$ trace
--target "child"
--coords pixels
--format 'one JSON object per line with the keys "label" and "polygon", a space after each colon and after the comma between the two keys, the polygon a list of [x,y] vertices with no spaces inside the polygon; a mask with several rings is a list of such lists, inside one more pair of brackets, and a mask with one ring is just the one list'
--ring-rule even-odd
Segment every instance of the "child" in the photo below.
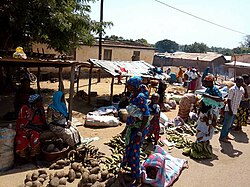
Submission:
{"label": "child", "polygon": [[167,83],[164,81],[160,81],[159,84],[157,93],[159,94],[159,103],[161,110],[161,111],[165,112],[170,110],[169,109],[165,107],[164,102],[164,98],[167,86]]}
{"label": "child", "polygon": [[149,109],[150,113],[153,118],[151,119],[150,124],[149,132],[147,136],[148,136],[150,140],[153,133],[154,135],[154,145],[157,145],[159,139],[160,125],[159,127],[160,113],[160,107],[158,103],[159,103],[159,99],[160,97],[158,93],[154,93],[151,98],[151,101],[149,105]]}

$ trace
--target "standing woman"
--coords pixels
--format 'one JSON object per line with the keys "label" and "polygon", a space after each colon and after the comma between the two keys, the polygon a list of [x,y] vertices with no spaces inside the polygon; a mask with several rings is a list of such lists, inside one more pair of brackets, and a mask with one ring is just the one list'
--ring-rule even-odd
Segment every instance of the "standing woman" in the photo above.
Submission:
{"label": "standing woman", "polygon": [[140,148],[144,140],[145,136],[148,132],[149,126],[149,118],[150,114],[149,109],[147,103],[148,96],[148,92],[145,87],[142,83],[142,78],[137,76],[136,76],[129,79],[127,83],[127,88],[130,93],[131,91],[130,101],[129,99],[130,104],[127,108],[129,116],[128,116],[126,125],[127,131],[125,137],[125,145],[126,143],[125,153],[121,167],[130,166],[132,174],[135,180],[134,185],[137,186],[141,184],[140,177]]}
{"label": "standing woman", "polygon": [[53,103],[48,106],[47,118],[48,123],[50,124],[50,128],[52,132],[53,132],[61,138],[71,147],[75,147],[80,144],[80,135],[76,127],[69,121],[68,120],[68,111],[65,103],[65,99],[64,95],[62,91],[58,91],[54,93],[53,98]]}

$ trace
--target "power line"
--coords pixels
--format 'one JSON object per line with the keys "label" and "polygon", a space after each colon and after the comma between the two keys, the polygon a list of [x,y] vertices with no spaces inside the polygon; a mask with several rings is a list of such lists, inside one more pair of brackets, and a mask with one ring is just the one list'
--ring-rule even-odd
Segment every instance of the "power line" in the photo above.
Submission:
{"label": "power line", "polygon": [[213,22],[197,16],[187,12],[174,7],[161,1],[157,0],[154,0],[157,2],[173,9],[188,15],[198,19],[214,25],[228,30],[238,33],[245,35],[249,35],[245,33],[244,32],[238,31],[237,30],[226,27]]}

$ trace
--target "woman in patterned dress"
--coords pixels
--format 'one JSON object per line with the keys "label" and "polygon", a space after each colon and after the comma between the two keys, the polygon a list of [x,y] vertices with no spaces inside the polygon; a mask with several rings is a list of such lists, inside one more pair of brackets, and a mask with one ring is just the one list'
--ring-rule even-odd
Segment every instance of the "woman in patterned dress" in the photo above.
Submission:
{"label": "woman in patterned dress", "polygon": [[129,92],[131,92],[130,100],[130,104],[127,108],[129,116],[128,116],[126,125],[127,129],[125,137],[126,148],[125,149],[125,153],[121,167],[127,166],[131,168],[132,175],[135,179],[134,184],[135,186],[140,185],[140,148],[149,129],[149,118],[150,114],[149,109],[147,103],[148,96],[148,92],[147,87],[142,84],[142,78],[136,76],[129,79],[127,83],[127,88]]}
{"label": "woman in patterned dress", "polygon": [[45,113],[42,102],[42,97],[37,94],[33,94],[35,95],[30,95],[28,100],[29,104],[25,105],[23,105],[19,112],[17,121],[16,130],[17,133],[15,139],[15,147],[16,145],[15,151],[18,156],[18,160],[20,157],[20,161],[31,159],[34,161],[35,165],[37,165],[37,157],[40,153],[40,133],[41,131],[46,129],[47,125],[46,122]]}

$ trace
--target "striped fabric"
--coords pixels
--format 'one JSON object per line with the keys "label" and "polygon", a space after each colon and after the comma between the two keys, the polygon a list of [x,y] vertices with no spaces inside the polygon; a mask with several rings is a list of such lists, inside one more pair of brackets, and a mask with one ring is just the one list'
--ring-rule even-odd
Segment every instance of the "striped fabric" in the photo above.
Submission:
{"label": "striped fabric", "polygon": [[[179,176],[181,171],[184,167],[187,162],[186,160],[173,157],[162,149],[161,147],[157,145],[153,154],[150,155],[141,166],[142,178],[144,183],[149,184],[156,187],[166,187],[172,185],[172,184]],[[150,166],[158,168],[158,171],[155,179],[152,179],[147,177],[146,168]]]}

